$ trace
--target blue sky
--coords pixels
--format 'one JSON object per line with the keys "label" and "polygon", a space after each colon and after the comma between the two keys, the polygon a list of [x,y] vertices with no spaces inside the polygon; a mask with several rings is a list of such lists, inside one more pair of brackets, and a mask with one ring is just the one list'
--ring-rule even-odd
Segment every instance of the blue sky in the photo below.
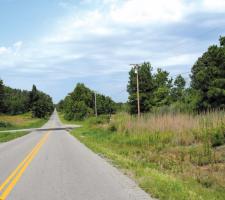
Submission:
{"label": "blue sky", "polygon": [[169,71],[172,77],[181,72],[188,82],[188,73],[196,60],[212,44],[217,44],[220,35],[225,35],[225,0],[107,0],[0,0],[0,22],[1,26],[0,37],[0,77],[4,80],[5,84],[16,88],[31,89],[32,84],[36,84],[38,88],[51,95],[56,102],[63,98],[68,92],[72,91],[78,81],[86,84],[92,89],[110,96],[117,101],[127,101],[126,87],[128,79],[129,64],[150,61],[154,68],[160,67]]}

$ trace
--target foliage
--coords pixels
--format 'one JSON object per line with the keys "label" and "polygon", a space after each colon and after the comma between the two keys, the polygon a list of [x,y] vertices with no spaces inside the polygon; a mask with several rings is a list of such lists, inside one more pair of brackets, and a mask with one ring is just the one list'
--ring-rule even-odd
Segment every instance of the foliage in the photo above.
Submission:
{"label": "foliage", "polygon": [[153,94],[154,98],[153,104],[154,106],[159,107],[164,105],[168,105],[171,103],[170,92],[171,94],[172,82],[172,78],[169,78],[169,74],[167,71],[163,71],[163,70],[159,68],[158,67],[157,72],[154,76],[153,82],[154,86],[154,92]]}
{"label": "foliage", "polygon": [[30,110],[29,101],[29,92],[24,90],[14,89],[5,86],[4,91],[5,89],[4,105],[5,105],[3,114],[4,113],[10,114],[12,115],[21,114],[29,111]]}
{"label": "foliage", "polygon": [[54,109],[53,103],[51,97],[41,92],[38,92],[37,96],[37,100],[36,98],[35,101],[30,105],[32,105],[31,109],[33,116],[33,117],[44,118],[48,116],[50,116]]}
{"label": "foliage", "polygon": [[[192,68],[191,81],[191,85],[189,88],[185,88],[186,82],[184,78],[180,75],[177,76],[174,81],[169,76],[168,72],[159,68],[157,69],[156,73],[152,73],[153,69],[149,63],[144,63],[138,68],[139,78],[140,104],[141,112],[144,113],[151,111],[161,110],[165,109],[169,110],[172,108],[181,112],[196,112],[217,109],[221,109],[225,108],[225,37],[220,37],[220,46],[214,45],[209,47],[207,52],[204,53],[197,61]],[[129,80],[127,88],[129,95],[129,105],[131,114],[137,114],[137,76],[133,67],[129,73]]]}
{"label": "foliage", "polygon": [[64,106],[64,100],[60,100],[58,104],[56,105],[57,111],[62,112],[63,112]]}
{"label": "foliage", "polygon": [[13,125],[11,123],[3,121],[0,121],[0,128],[12,127],[11,126]]}
{"label": "foliage", "polygon": [[[189,108],[186,108],[187,104],[181,104],[184,100],[186,93],[185,85],[186,83],[183,77],[180,75],[177,76],[174,82],[172,78],[170,78],[168,72],[159,68],[155,74],[152,73],[152,68],[150,63],[143,63],[139,68],[139,78],[140,100],[140,104],[141,112],[144,113],[164,108],[168,108],[172,105],[178,110],[189,110]],[[135,73],[135,69],[131,69],[129,73],[129,80],[127,88],[129,95],[129,101],[128,101],[130,109],[130,113],[133,114],[137,113],[137,84],[136,79],[137,75]]]}
{"label": "foliage", "polygon": [[31,108],[35,105],[33,104],[39,100],[39,92],[36,87],[37,86],[33,85],[32,88],[31,92],[29,94],[29,104]]}
{"label": "foliage", "polygon": [[116,103],[116,111],[119,112],[129,112],[129,105],[130,104],[126,103],[118,102],[120,103]]}
{"label": "foliage", "polygon": [[[154,88],[153,81],[152,70],[153,70],[150,63],[144,63],[139,67],[138,68],[139,81],[140,101],[140,106],[141,112],[148,112],[151,110],[152,104],[151,99],[152,101],[153,92]],[[137,76],[134,68],[133,67],[129,73],[129,80],[127,88],[127,90],[129,94],[129,100],[128,100],[130,107],[130,111],[132,114],[137,113],[137,81],[136,76]]]}
{"label": "foliage", "polygon": [[225,37],[220,37],[220,46],[214,45],[209,47],[207,52],[206,52],[200,57],[192,68],[191,83],[192,88],[198,92],[199,98],[197,104],[197,109],[200,110],[216,109],[220,109],[225,107],[225,45],[224,40],[225,42]]}
{"label": "foliage", "polygon": [[[84,85],[85,84],[78,83],[75,88],[73,92],[68,95],[64,100],[60,101],[57,107],[60,111],[62,111],[65,115],[64,114],[65,119],[72,120],[72,119],[77,120],[82,120],[88,117],[89,117],[93,116],[95,112],[94,95],[94,91],[91,90]],[[99,115],[106,114],[111,114],[115,113],[116,105],[114,101],[109,97],[99,94],[96,95],[97,107],[97,111]]]}
{"label": "foliage", "polygon": [[210,139],[212,146],[215,147],[220,146],[225,144],[225,128],[221,126],[222,127],[217,128],[213,130],[212,131]]}
{"label": "foliage", "polygon": [[9,88],[11,87],[4,86],[2,81],[0,81],[0,102],[1,106],[0,109],[0,113],[3,113],[12,115],[16,115],[25,113],[31,111],[33,115],[33,117],[37,117],[42,118],[49,116],[52,112],[54,108],[52,100],[50,96],[38,90],[37,89],[35,85],[33,87],[31,92],[25,90],[15,89]]}
{"label": "foliage", "polygon": [[40,91],[38,91],[35,85],[33,85],[32,90],[29,94],[29,105],[30,105],[33,116],[34,117],[43,118],[50,115],[53,111],[54,110],[54,106],[52,100],[50,96]]}
{"label": "foliage", "polygon": [[97,117],[91,117],[86,120],[86,123],[90,125],[90,126],[95,125],[97,125],[109,123],[110,119],[109,115],[101,115]]}
{"label": "foliage", "polygon": [[173,102],[177,101],[181,101],[184,100],[185,87],[186,83],[185,79],[180,75],[179,75],[175,78],[174,83],[174,85],[171,91],[172,99]]}
{"label": "foliage", "polygon": [[114,103],[111,98],[100,94],[97,94],[97,104],[98,114],[101,115],[107,114],[111,114],[115,113],[116,107],[115,101]]}

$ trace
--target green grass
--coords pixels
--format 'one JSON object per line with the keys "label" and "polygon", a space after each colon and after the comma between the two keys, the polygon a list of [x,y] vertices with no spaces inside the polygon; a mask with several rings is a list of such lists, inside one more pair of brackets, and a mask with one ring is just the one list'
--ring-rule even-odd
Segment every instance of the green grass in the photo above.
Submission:
{"label": "green grass", "polygon": [[[31,113],[25,113],[27,114],[15,115],[0,115],[0,131],[14,130],[23,129],[34,128],[38,128],[44,125],[48,120],[49,119],[45,119],[33,118],[31,115]],[[0,142],[6,142],[17,138],[25,135],[29,133],[30,132],[14,132],[12,133],[8,132],[0,133]]]}
{"label": "green grass", "polygon": [[5,142],[7,142],[11,140],[15,139],[19,137],[21,137],[29,133],[30,132],[25,132],[25,131],[23,132],[16,132],[12,133],[8,132],[0,133],[0,143]]}
{"label": "green grass", "polygon": [[15,115],[0,115],[0,131],[3,130],[9,130],[20,129],[33,128],[37,128],[42,126],[49,120],[47,119],[33,118],[31,115],[31,113],[25,113],[27,114]]}
{"label": "green grass", "polygon": [[[223,120],[225,115],[218,113],[213,117],[205,116],[198,116],[191,118],[180,116],[170,119],[170,116],[165,117],[161,117],[157,120],[160,121],[163,129],[151,132],[155,125],[150,123],[151,127],[144,121],[138,121],[137,124],[130,124],[128,118],[124,115],[122,119],[119,115],[114,116],[110,122],[107,120],[91,118],[82,123],[83,127],[72,131],[71,134],[77,138],[95,152],[108,159],[116,166],[123,170],[126,174],[135,179],[140,186],[147,192],[156,198],[168,200],[225,200],[225,146],[218,139],[220,136],[213,139],[219,146],[213,148],[211,135],[224,133],[224,128],[223,121],[219,121],[221,115]],[[198,118],[200,123],[205,120],[205,117],[210,117],[210,124],[215,124],[205,129],[201,128],[200,124],[196,123]],[[181,133],[186,132],[183,134],[179,134],[176,129],[180,129]],[[180,124],[175,126],[173,123]],[[156,119],[153,117],[154,123]],[[132,119],[134,123],[136,119]],[[149,124],[149,117],[147,117],[148,121]]]}

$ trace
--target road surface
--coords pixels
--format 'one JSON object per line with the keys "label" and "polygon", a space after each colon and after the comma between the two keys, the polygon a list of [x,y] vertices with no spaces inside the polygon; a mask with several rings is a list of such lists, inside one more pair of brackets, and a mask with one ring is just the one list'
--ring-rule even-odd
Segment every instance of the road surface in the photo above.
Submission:
{"label": "road surface", "polygon": [[50,131],[33,132],[25,136],[9,142],[0,144],[0,199],[7,200],[150,200],[151,198],[130,179],[103,159],[91,151],[72,136],[67,131],[61,130],[52,130],[52,128],[62,126],[59,120],[56,112],[55,112],[44,127]]}

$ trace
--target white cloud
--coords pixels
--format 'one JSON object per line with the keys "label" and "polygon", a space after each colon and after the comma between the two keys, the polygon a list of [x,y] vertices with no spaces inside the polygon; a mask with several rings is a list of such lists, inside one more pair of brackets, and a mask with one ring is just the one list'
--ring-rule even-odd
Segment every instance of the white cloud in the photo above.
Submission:
{"label": "white cloud", "polygon": [[23,44],[23,42],[21,41],[17,41],[19,42],[15,42],[12,46],[6,47],[4,46],[0,47],[0,56],[5,56],[9,55],[8,56],[10,55],[17,54],[20,50]]}
{"label": "white cloud", "polygon": [[6,54],[11,52],[10,48],[8,48],[3,46],[1,47],[0,48],[0,55]]}
{"label": "white cloud", "polygon": [[121,4],[123,5],[119,5],[115,7],[111,10],[110,14],[113,20],[119,23],[128,23],[135,24],[133,23],[142,24],[156,23],[160,22],[163,23],[178,22],[182,20],[187,9],[187,5],[186,5],[180,0],[168,0],[170,1],[164,0],[128,0]]}
{"label": "white cloud", "polygon": [[206,11],[217,12],[221,12],[225,13],[225,0],[203,0],[203,7]]}
{"label": "white cloud", "polygon": [[59,43],[73,41],[79,41],[83,39],[88,39],[88,35],[104,36],[111,35],[113,31],[113,30],[107,23],[106,18],[104,18],[104,16],[100,11],[96,10],[91,11],[93,10],[78,14],[77,15],[68,17],[58,22],[58,26],[56,28],[55,33],[53,33],[53,35],[48,36],[43,39],[44,42],[49,43]]}
{"label": "white cloud", "polygon": [[187,54],[170,55],[165,55],[167,56],[163,58],[165,59],[160,60],[159,59],[157,63],[156,63],[157,65],[162,66],[166,64],[167,66],[176,65],[187,65],[187,64],[191,66],[194,62],[200,55],[197,53],[189,53]]}
{"label": "white cloud", "polygon": [[23,43],[22,41],[18,41],[13,44],[13,45],[16,49],[20,49],[22,47]]}
{"label": "white cloud", "polygon": [[[31,45],[24,45],[22,41],[17,42],[8,47],[0,47],[0,55],[9,55],[0,60],[0,65],[1,69],[14,66],[17,71],[26,74],[42,74],[42,78],[46,77],[50,79],[64,79],[78,77],[98,76],[107,74],[124,73],[129,70],[129,64],[136,62],[151,61],[154,67],[173,65],[186,65],[191,66],[200,54],[191,54],[188,44],[192,42],[195,46],[199,45],[198,41],[191,38],[191,34],[185,33],[186,29],[194,34],[195,30],[191,30],[193,22],[192,14],[198,15],[198,11],[201,11],[201,16],[206,14],[202,12],[209,12],[210,0],[199,1],[175,0],[122,0],[84,0],[83,2],[90,5],[80,10],[76,10],[66,17],[61,18],[55,25],[51,33],[47,33],[38,41],[33,41]],[[100,2],[101,6],[91,7],[93,1]],[[179,46],[179,39],[186,41]],[[217,18],[213,18],[213,23],[217,23]],[[180,48],[176,49],[177,43]],[[172,30],[174,27],[178,32]],[[51,71],[52,69],[53,73],[45,73]],[[200,25],[204,24],[203,20]],[[66,3],[69,1],[61,1]],[[200,22],[194,22],[195,24]]]}
{"label": "white cloud", "polygon": [[[172,0],[168,1],[164,0],[127,0],[123,1],[113,0],[100,0],[101,4],[105,6],[102,7],[84,10],[79,11],[70,16],[60,20],[57,25],[55,32],[49,36],[44,37],[44,41],[47,42],[58,43],[74,41],[80,41],[84,39],[89,38],[90,35],[95,36],[110,36],[115,35],[122,34],[126,33],[126,26],[132,27],[143,26],[160,23],[162,24],[166,24],[178,22],[181,22],[190,11],[192,7],[193,7],[191,3],[186,3],[182,0]],[[87,0],[84,1],[86,4],[94,2]]]}

